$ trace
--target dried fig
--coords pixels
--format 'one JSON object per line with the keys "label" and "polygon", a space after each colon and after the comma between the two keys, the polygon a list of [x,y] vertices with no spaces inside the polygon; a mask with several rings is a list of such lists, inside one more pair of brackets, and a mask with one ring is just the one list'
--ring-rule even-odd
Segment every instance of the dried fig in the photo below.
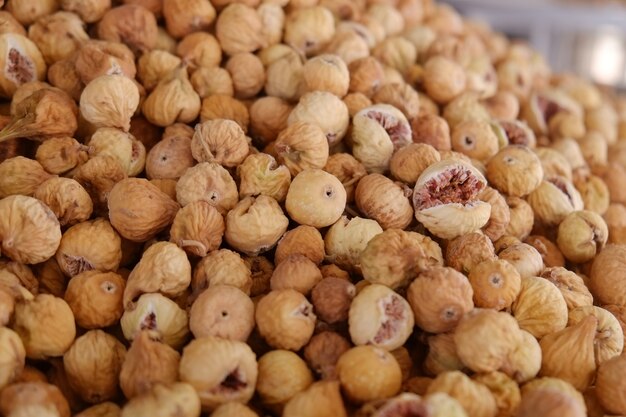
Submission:
{"label": "dried fig", "polygon": [[128,308],[137,297],[144,293],[159,292],[172,297],[179,296],[187,289],[191,282],[191,266],[185,252],[176,245],[169,242],[158,242],[149,247],[143,254],[140,260],[128,277],[123,299],[125,308]]}
{"label": "dried fig", "polygon": [[539,375],[554,377],[567,381],[579,390],[582,391],[590,385],[594,377],[596,369],[596,361],[594,353],[594,346],[598,321],[593,315],[589,315],[578,323],[556,332],[544,336],[540,341],[542,353],[542,366]]}
{"label": "dried fig", "polygon": [[477,169],[470,165],[458,160],[443,160],[430,166],[421,174],[416,183],[412,198],[415,211],[415,217],[430,231],[438,237],[449,239],[478,230],[488,222],[491,211],[491,205],[478,199],[479,193],[486,187],[487,181]]}
{"label": "dried fig", "polygon": [[[407,292],[407,298],[414,312],[416,325],[424,330],[433,333],[440,333],[449,331],[455,328],[463,316],[474,308],[472,298],[473,292],[470,284],[465,276],[453,269],[448,267],[435,266],[418,274],[417,278],[410,285]],[[440,292],[437,288],[447,288],[447,292]]]}
{"label": "dried fig", "polygon": [[563,329],[567,324],[568,310],[564,297],[556,286],[547,280],[537,277],[526,277],[522,279],[520,293],[517,299],[512,306],[512,314],[517,320],[521,329],[526,330],[538,338]]}
{"label": "dried fig", "polygon": [[404,345],[413,330],[414,320],[410,305],[404,298],[387,287],[379,284],[371,284],[361,290],[352,301],[349,312],[349,330],[352,341],[357,345],[362,345],[366,344],[384,348],[391,351]]}
{"label": "dried fig", "polygon": [[178,373],[180,354],[168,345],[160,341],[158,335],[151,331],[145,330],[136,335],[123,361],[120,365],[119,374],[120,386],[126,398],[130,399],[148,392],[156,385],[174,383],[178,378]]}
{"label": "dried fig", "polygon": [[114,337],[101,330],[91,330],[78,337],[72,346],[65,354],[63,358],[63,365],[71,388],[84,400],[89,403],[98,403],[113,399],[118,391],[118,379],[126,351],[125,347]]}
{"label": "dried fig", "polygon": [[499,370],[506,364],[510,356],[516,349],[522,339],[522,335],[514,318],[506,312],[499,312],[489,309],[475,309],[461,318],[454,334],[454,340],[457,347],[457,353],[462,362],[472,370],[476,372],[491,372]]}
{"label": "dried fig", "polygon": [[170,241],[176,244],[190,254],[202,257],[206,256],[210,252],[219,248],[221,244],[225,229],[225,224],[222,216],[215,207],[204,201],[196,201],[187,205],[178,211],[173,221],[170,231]]}
{"label": "dried fig", "polygon": [[53,212],[44,204],[35,198],[19,195],[15,195],[0,200],[0,236],[2,253],[17,262],[32,264],[43,262],[53,256],[61,241],[61,231],[59,222]]}
{"label": "dried fig", "polygon": [[[71,277],[86,271],[99,270],[104,272],[117,270],[122,258],[121,239],[108,221],[99,217],[98,219],[77,224],[66,230],[56,253],[56,259],[59,266],[66,275]],[[92,244],[94,236],[98,236],[98,245]]]}
{"label": "dried fig", "polygon": [[224,403],[233,401],[244,403],[248,402],[253,396],[257,380],[258,370],[255,355],[248,345],[242,342],[212,337],[204,337],[194,340],[185,347],[181,358],[179,371],[181,381],[190,383],[196,390],[200,398],[203,409],[209,411]]}
{"label": "dried fig", "polygon": [[438,266],[443,266],[443,257],[439,245],[428,237],[415,232],[408,232],[398,229],[389,229],[376,235],[370,239],[360,256],[360,263],[363,276],[368,282],[385,285],[393,289],[405,286],[419,273]]}
{"label": "dried fig", "polygon": [[109,217],[111,223],[123,237],[132,241],[144,241],[151,238],[171,224],[180,206],[146,179],[128,178],[117,183],[111,190],[108,197]]}

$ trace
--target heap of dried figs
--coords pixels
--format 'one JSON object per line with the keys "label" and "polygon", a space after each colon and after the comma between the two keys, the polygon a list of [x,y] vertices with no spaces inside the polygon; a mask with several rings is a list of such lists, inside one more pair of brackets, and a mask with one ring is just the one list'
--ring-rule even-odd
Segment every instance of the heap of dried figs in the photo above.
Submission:
{"label": "heap of dried figs", "polygon": [[514,41],[431,0],[9,0],[0,2],[0,341],[0,415],[8,417],[596,417],[626,414],[626,358],[623,354],[626,309],[626,97],[574,75],[552,73],[544,58],[523,42]]}

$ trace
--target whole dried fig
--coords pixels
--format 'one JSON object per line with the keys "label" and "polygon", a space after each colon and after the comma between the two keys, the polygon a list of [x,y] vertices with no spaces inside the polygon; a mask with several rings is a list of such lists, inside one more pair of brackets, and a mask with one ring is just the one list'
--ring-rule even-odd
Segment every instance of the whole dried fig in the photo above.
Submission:
{"label": "whole dried fig", "polygon": [[512,313],[519,323],[520,328],[526,330],[538,338],[563,329],[567,324],[568,310],[564,297],[556,286],[547,280],[537,277],[526,277],[522,279],[520,293],[517,299],[512,306]]}
{"label": "whole dried fig", "polygon": [[186,253],[175,244],[168,242],[158,242],[149,247],[143,254],[140,260],[128,277],[123,299],[125,308],[129,307],[138,296],[144,293],[159,292],[172,297],[180,296],[189,286],[191,282],[191,266]]}
{"label": "whole dried fig", "polygon": [[[472,288],[466,277],[452,268],[436,266],[420,273],[408,288],[407,297],[415,315],[415,323],[424,330],[433,333],[440,333],[449,331],[455,328],[463,316],[473,308],[472,293]],[[449,288],[445,293],[440,293],[436,288]]]}
{"label": "whole dried fig", "polygon": [[540,341],[542,352],[542,366],[540,372],[540,376],[550,376],[565,380],[581,391],[587,388],[591,383],[594,377],[596,369],[596,362],[594,352],[594,342],[599,321],[593,315],[589,315],[578,323],[556,332],[544,336]]}
{"label": "whole dried fig", "polygon": [[44,204],[35,198],[19,195],[13,195],[0,200],[0,236],[2,253],[11,259],[22,263],[33,264],[43,262],[52,257],[56,251],[61,241],[61,231],[59,221],[52,211]]}
{"label": "whole dried fig", "polygon": [[419,273],[437,266],[443,266],[443,258],[440,247],[436,242],[424,235],[414,232],[409,232],[398,229],[389,229],[371,238],[360,255],[360,263],[363,276],[368,282],[386,285],[393,289],[405,286]]}
{"label": "whole dried fig", "polygon": [[178,371],[180,355],[176,350],[159,340],[158,334],[152,331],[144,330],[135,337],[120,366],[119,375],[120,386],[127,399],[149,392],[155,385],[174,383],[178,378]]}
{"label": "whole dried fig", "polygon": [[114,337],[101,330],[91,330],[79,337],[65,354],[63,358],[63,365],[70,385],[80,396],[84,400],[89,403],[98,403],[113,399],[118,391],[118,379],[126,351],[125,347]]}
{"label": "whole dried fig", "polygon": [[109,217],[111,223],[123,237],[132,241],[144,241],[151,238],[171,224],[180,206],[168,196],[147,180],[136,178],[128,178],[117,183],[111,190],[108,197]]}

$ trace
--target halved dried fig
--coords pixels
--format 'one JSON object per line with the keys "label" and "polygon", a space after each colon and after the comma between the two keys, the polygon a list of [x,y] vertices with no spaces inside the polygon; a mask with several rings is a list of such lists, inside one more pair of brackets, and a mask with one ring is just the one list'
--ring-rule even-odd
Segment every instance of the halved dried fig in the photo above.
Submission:
{"label": "halved dried fig", "polygon": [[440,238],[451,239],[478,230],[488,222],[491,212],[491,204],[479,200],[479,194],[486,187],[487,182],[483,175],[473,166],[460,160],[453,160],[447,159],[434,164],[427,168],[417,180],[413,195],[413,202],[416,219],[422,223],[432,233]]}
{"label": "halved dried fig", "polygon": [[391,105],[385,104],[379,104],[364,108],[354,116],[352,130],[353,154],[365,167],[370,172],[384,172],[388,168],[390,159],[393,152],[412,141],[411,127],[403,113]]}

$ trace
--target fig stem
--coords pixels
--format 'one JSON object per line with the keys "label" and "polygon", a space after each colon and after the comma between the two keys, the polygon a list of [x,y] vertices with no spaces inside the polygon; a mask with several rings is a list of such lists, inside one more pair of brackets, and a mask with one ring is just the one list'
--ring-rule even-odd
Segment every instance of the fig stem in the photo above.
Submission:
{"label": "fig stem", "polygon": [[14,119],[0,131],[0,143],[11,139],[20,138],[26,138],[31,134],[36,132],[29,132],[26,128],[31,122],[30,118],[25,117],[16,120]]}
{"label": "fig stem", "polygon": [[348,187],[353,185],[357,183],[361,178],[359,178],[355,177],[343,183],[344,187]]}
{"label": "fig stem", "polygon": [[197,248],[203,253],[207,253],[208,251],[205,245],[198,241],[194,240],[181,240],[178,245],[182,248],[189,247],[193,247]]}
{"label": "fig stem", "polygon": [[355,211],[355,210],[348,206],[345,207],[345,212],[349,214],[350,216],[354,217],[358,217],[359,215],[359,213]]}

